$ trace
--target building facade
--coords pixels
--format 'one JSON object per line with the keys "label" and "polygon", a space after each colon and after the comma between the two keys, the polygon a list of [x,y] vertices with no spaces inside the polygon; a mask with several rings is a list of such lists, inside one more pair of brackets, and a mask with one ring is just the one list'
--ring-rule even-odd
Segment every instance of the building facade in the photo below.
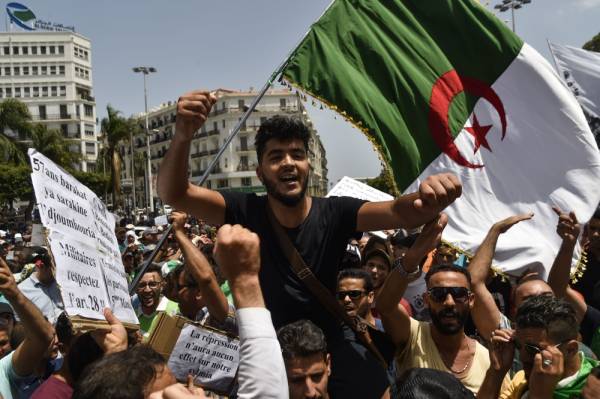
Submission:
{"label": "building facade", "polygon": [[[254,140],[258,128],[263,121],[275,115],[293,116],[302,119],[311,131],[311,138],[309,142],[309,157],[311,168],[307,192],[316,196],[326,195],[328,186],[326,153],[318,134],[314,128],[299,97],[287,90],[270,90],[265,95],[220,159],[218,164],[213,170],[204,186],[216,190],[233,190],[247,192],[265,193],[265,189],[257,177],[255,171],[257,160]],[[221,93],[208,118],[202,127],[195,135],[190,146],[189,177],[191,181],[197,183],[224,142],[258,93],[253,91],[241,92]],[[156,190],[156,179],[159,166],[170,144],[175,128],[176,102],[162,105],[148,112],[151,161],[152,167],[152,190],[156,208],[160,205]],[[145,170],[147,146],[145,135],[140,134],[133,138],[133,149],[137,167],[134,170],[135,178],[136,206],[140,208],[148,205]],[[131,148],[129,144],[122,144],[121,151],[124,161],[122,176],[124,189],[130,197],[132,180],[131,170]],[[136,115],[143,127],[145,114]]]}
{"label": "building facade", "polygon": [[0,101],[9,98],[14,98],[26,104],[32,116],[33,121],[41,123],[52,129],[60,130],[66,138],[72,140],[71,151],[79,153],[83,156],[78,168],[84,171],[94,171],[96,166],[98,151],[96,108],[95,100],[93,96],[91,45],[88,39],[76,33],[64,32],[31,31],[33,32],[8,32],[0,33]]}

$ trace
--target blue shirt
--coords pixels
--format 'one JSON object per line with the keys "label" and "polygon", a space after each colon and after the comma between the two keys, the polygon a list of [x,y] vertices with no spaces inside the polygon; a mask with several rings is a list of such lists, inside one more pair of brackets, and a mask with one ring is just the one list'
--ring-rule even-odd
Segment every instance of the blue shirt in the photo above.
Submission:
{"label": "blue shirt", "polygon": [[28,396],[24,390],[32,385],[35,381],[38,378],[34,375],[24,377],[17,375],[13,368],[12,359],[15,352],[14,351],[0,359],[0,393],[3,399],[13,399],[29,397],[31,393],[30,391]]}
{"label": "blue shirt", "polygon": [[53,325],[64,308],[63,302],[55,279],[50,285],[43,285],[38,279],[35,272],[17,286],[20,290],[35,306],[39,308],[42,313],[48,320]]}

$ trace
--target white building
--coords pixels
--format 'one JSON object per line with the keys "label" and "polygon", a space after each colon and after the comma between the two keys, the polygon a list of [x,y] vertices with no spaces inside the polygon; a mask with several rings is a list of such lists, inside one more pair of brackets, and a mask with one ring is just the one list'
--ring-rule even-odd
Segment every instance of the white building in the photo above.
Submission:
{"label": "white building", "polygon": [[91,43],[88,39],[76,33],[66,32],[34,31],[30,32],[0,32],[0,101],[7,98],[15,98],[27,105],[34,122],[44,123],[48,128],[60,130],[66,138],[77,140],[70,150],[83,154],[83,160],[79,166],[82,171],[94,171],[98,153],[96,126],[96,106],[92,91]]}
{"label": "white building", "polygon": [[[218,164],[209,177],[205,186],[217,190],[231,190],[262,193],[266,191],[255,174],[257,160],[254,139],[261,122],[272,116],[279,114],[300,117],[311,129],[311,138],[309,144],[309,157],[312,168],[309,177],[308,192],[312,195],[325,196],[328,186],[325,150],[316,131],[308,117],[300,98],[288,90],[270,90],[265,95],[220,159]],[[191,144],[189,165],[190,180],[197,183],[212,160],[253,99],[258,93],[254,91],[242,92],[222,93],[202,128],[197,132]],[[153,194],[157,205],[156,178],[158,169],[164,155],[169,147],[174,130],[176,110],[176,104],[170,102],[148,112],[153,183]],[[146,149],[146,138],[139,134],[134,140],[134,150],[140,166],[136,170],[136,206],[141,207],[147,204],[145,182],[143,175]],[[124,166],[122,176],[125,182],[131,182],[131,161],[129,144],[124,144],[121,148],[121,152],[124,157]],[[144,123],[144,114],[139,114],[140,124]]]}

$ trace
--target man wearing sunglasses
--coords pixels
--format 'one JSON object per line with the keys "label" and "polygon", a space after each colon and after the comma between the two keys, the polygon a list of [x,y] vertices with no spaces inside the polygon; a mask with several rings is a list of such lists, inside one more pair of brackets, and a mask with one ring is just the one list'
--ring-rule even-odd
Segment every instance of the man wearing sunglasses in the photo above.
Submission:
{"label": "man wearing sunglasses", "polygon": [[360,269],[344,269],[339,273],[336,294],[338,300],[343,307],[347,314],[351,317],[359,316],[373,327],[383,331],[383,326],[380,320],[375,318],[370,311],[375,297],[373,280],[367,271]]}
{"label": "man wearing sunglasses", "polygon": [[[492,341],[491,366],[477,398],[493,398],[512,399],[525,398],[533,399],[540,398],[571,398],[580,396],[592,369],[598,365],[598,361],[587,358],[579,349],[577,338],[579,326],[574,308],[567,301],[548,295],[542,295],[529,298],[518,309],[516,319],[516,330],[502,329],[494,331]],[[512,364],[516,348],[523,363],[523,370],[517,373],[506,389],[498,396],[503,377]]]}
{"label": "man wearing sunglasses", "polygon": [[452,265],[433,265],[425,277],[427,290],[423,297],[432,318],[431,323],[411,319],[399,303],[409,283],[420,276],[420,265],[425,257],[438,244],[443,229],[447,223],[447,216],[443,213],[439,218],[426,225],[414,244],[390,274],[377,298],[377,308],[381,315],[385,329],[397,347],[399,352],[396,359],[399,375],[411,368],[430,368],[451,373],[461,381],[466,388],[476,393],[483,382],[485,375],[490,363],[487,349],[464,334],[464,325],[472,307],[474,298],[470,290],[470,276],[468,270]]}

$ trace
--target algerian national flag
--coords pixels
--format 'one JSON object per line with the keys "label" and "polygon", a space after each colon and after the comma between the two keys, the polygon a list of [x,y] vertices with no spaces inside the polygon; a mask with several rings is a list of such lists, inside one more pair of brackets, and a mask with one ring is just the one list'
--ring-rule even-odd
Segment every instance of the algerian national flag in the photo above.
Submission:
{"label": "algerian national flag", "polygon": [[548,271],[561,241],[556,233],[556,217],[551,208],[552,204],[576,212],[580,220],[588,220],[600,199],[600,156],[579,105],[545,60],[476,2],[467,0],[389,0],[385,1],[335,0],[294,51],[283,71],[286,80],[329,105],[358,126],[376,144],[382,158],[391,168],[398,187],[407,193],[416,190],[420,181],[430,174],[449,172],[457,174],[463,183],[463,196],[448,209],[449,223],[443,238],[468,252],[474,252],[493,223],[516,213],[535,212],[535,219],[516,225],[499,240],[495,262],[502,269],[515,274],[528,266]]}

